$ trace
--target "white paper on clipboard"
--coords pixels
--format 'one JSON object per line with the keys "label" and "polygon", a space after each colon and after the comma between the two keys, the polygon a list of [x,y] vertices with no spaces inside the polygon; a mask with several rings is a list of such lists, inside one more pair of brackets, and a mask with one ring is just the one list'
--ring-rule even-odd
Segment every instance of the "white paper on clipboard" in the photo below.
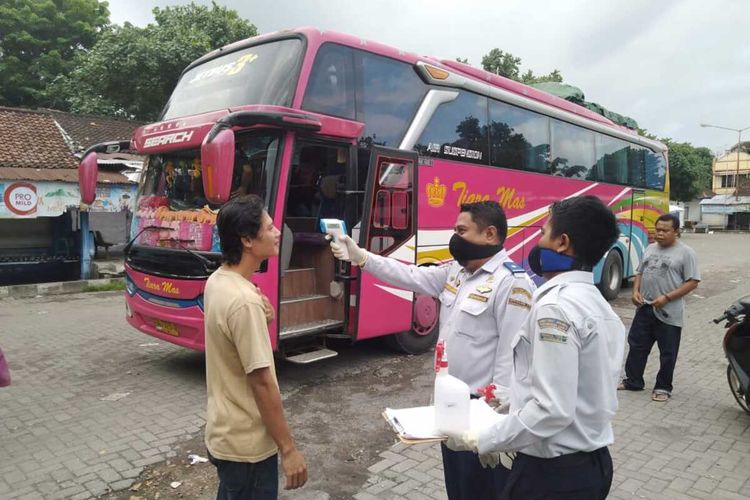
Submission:
{"label": "white paper on clipboard", "polygon": [[[435,411],[434,406],[419,407],[400,409],[386,408],[383,415],[386,420],[402,440],[406,442],[420,442],[444,440],[448,437],[436,430],[435,425]],[[470,430],[477,432],[501,420],[506,416],[498,414],[482,399],[472,399],[470,403]]]}

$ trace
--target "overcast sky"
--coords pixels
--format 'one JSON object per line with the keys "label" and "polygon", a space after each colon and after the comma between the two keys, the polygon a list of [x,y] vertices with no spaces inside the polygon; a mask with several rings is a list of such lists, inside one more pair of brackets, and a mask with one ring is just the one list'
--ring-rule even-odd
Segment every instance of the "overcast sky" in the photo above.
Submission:
{"label": "overcast sky", "polygon": [[[669,137],[721,152],[737,142],[737,132],[700,127],[701,122],[732,128],[750,127],[750,30],[747,26],[749,7],[745,0],[546,0],[365,0],[216,0],[220,4],[234,9],[263,33],[303,26],[340,31],[394,46],[407,51],[444,58],[467,57],[472,65],[480,67],[481,57],[495,46],[522,59],[522,70],[531,69],[538,75],[559,68],[566,82],[582,88],[587,99],[637,120],[640,126],[661,137]],[[190,3],[182,0],[109,0],[112,22],[120,24],[127,21],[140,26],[153,22],[152,7]],[[750,141],[750,128],[742,137]],[[210,0],[195,2],[210,5]]]}

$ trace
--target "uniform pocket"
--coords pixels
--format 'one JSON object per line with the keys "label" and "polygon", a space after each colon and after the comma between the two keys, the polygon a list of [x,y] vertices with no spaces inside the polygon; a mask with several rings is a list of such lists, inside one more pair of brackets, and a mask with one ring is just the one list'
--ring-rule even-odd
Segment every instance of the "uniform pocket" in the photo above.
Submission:
{"label": "uniform pocket", "polygon": [[484,339],[497,335],[496,327],[494,319],[489,308],[489,301],[487,302],[467,298],[460,304],[460,313],[456,329],[459,334],[475,339]]}

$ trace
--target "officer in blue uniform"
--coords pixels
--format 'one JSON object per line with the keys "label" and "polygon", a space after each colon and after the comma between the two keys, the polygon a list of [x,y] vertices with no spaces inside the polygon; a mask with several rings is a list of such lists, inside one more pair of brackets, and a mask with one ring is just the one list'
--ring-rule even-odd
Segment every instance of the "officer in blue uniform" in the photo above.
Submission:
{"label": "officer in blue uniform", "polygon": [[[348,260],[380,279],[394,286],[440,298],[441,305],[439,337],[447,342],[449,373],[467,383],[474,393],[490,384],[495,384],[498,402],[507,406],[512,365],[511,341],[528,315],[535,286],[523,269],[512,261],[503,247],[507,232],[507,219],[501,206],[495,202],[485,201],[462,205],[448,249],[456,261],[439,266],[420,267],[370,253],[360,248],[348,236],[331,243],[334,255],[340,259],[347,257],[342,247],[348,251]],[[485,468],[476,453],[461,451],[454,451],[442,446],[446,487],[450,500],[476,500],[494,498],[504,485],[509,471],[500,465]]]}
{"label": "officer in blue uniform", "polygon": [[514,366],[512,379],[510,413],[499,417],[497,422],[476,434],[470,432],[452,438],[447,445],[457,449],[473,449],[482,454],[503,451],[518,451],[501,499],[546,500],[578,498],[595,500],[606,498],[612,482],[612,463],[608,448],[614,441],[611,422],[617,409],[617,387],[626,338],[624,325],[594,285],[592,270],[617,239],[619,232],[614,214],[596,197],[587,196],[563,200],[553,205],[538,244],[529,255],[529,264],[533,272],[547,280],[534,294],[531,312],[513,341]]}

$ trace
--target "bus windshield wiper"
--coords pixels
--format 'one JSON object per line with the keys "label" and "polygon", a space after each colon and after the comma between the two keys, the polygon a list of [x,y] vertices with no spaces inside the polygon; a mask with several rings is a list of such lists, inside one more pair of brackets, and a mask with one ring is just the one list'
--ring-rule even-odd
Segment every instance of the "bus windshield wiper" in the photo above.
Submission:
{"label": "bus windshield wiper", "polygon": [[153,225],[149,225],[142,228],[126,245],[123,250],[124,258],[127,258],[130,250],[132,246],[138,237],[144,232],[148,230],[160,230],[164,229],[172,231],[174,228],[157,226]]}
{"label": "bus windshield wiper", "polygon": [[175,243],[183,250],[195,258],[200,262],[205,273],[209,275],[218,268],[217,264],[213,261],[186,247],[182,242],[185,241],[194,241],[192,240],[182,240],[175,238],[169,238],[162,241],[167,241],[171,243]]}

